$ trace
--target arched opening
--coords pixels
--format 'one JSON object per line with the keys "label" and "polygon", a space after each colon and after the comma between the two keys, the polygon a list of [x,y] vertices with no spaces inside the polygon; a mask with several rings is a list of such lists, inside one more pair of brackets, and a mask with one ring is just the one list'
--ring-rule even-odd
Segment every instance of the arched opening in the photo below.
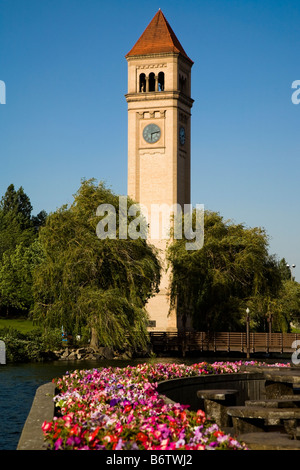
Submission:
{"label": "arched opening", "polygon": [[158,91],[164,91],[164,72],[159,72],[158,77]]}
{"label": "arched opening", "polygon": [[146,92],[146,77],[144,73],[142,73],[141,75],[140,73],[139,80],[139,92]]}
{"label": "arched opening", "polygon": [[153,72],[149,74],[149,92],[151,92],[155,91],[155,75]]}

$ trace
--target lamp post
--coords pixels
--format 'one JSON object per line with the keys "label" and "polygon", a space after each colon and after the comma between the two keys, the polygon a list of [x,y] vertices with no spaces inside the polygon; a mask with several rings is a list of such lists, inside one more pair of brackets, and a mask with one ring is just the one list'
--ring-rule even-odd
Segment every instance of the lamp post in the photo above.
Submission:
{"label": "lamp post", "polygon": [[[294,264],[293,264],[290,266],[289,264],[285,265],[289,268],[294,268],[293,269],[297,266]],[[293,280],[292,271],[292,269],[290,270],[291,272],[291,282]]]}
{"label": "lamp post", "polygon": [[269,354],[271,345],[272,327],[272,313],[269,312],[268,319],[267,317],[268,326],[267,343],[267,351]]}
{"label": "lamp post", "polygon": [[248,307],[246,310],[246,343],[247,359],[251,358],[250,357],[250,315],[250,311]]}
{"label": "lamp post", "polygon": [[272,313],[269,313],[268,318],[268,327],[269,325],[268,330],[268,332],[271,336],[272,328]]}

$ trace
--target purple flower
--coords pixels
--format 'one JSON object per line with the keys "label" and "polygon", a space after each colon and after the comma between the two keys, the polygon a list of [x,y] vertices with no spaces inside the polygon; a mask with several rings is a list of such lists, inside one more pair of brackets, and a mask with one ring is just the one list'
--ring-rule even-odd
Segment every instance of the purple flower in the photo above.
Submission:
{"label": "purple flower", "polygon": [[63,439],[62,438],[58,438],[54,444],[54,449],[57,450],[62,450]]}
{"label": "purple flower", "polygon": [[223,436],[218,436],[217,439],[218,442],[221,443],[226,442],[228,439],[228,435],[221,435]]}
{"label": "purple flower", "polygon": [[71,436],[67,439],[66,444],[68,446],[72,446],[76,445],[75,446],[80,444],[81,440],[78,436]]}
{"label": "purple flower", "polygon": [[115,406],[119,403],[120,399],[116,398],[113,398],[110,402],[110,407],[114,407]]}
{"label": "purple flower", "polygon": [[184,446],[186,444],[185,440],[181,438],[182,439],[179,439],[176,443],[176,448],[181,447],[179,446]]}
{"label": "purple flower", "polygon": [[115,450],[122,450],[123,446],[123,440],[120,438],[116,446]]}
{"label": "purple flower", "polygon": [[215,447],[219,444],[218,443],[214,441],[215,442],[210,442],[208,445],[208,447],[214,448]]}

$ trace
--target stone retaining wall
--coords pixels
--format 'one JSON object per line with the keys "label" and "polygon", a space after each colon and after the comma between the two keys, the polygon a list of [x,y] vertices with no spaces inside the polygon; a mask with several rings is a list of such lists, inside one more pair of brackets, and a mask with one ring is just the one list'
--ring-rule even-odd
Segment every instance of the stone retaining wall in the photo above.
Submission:
{"label": "stone retaining wall", "polygon": [[236,389],[238,392],[235,404],[240,405],[244,404],[245,400],[255,400],[263,397],[265,393],[265,379],[263,373],[257,372],[244,373],[235,373],[215,375],[205,375],[193,377],[188,377],[168,380],[158,383],[158,392],[163,395],[176,402],[190,405],[192,410],[197,410],[202,407],[201,399],[196,396],[199,389]]}

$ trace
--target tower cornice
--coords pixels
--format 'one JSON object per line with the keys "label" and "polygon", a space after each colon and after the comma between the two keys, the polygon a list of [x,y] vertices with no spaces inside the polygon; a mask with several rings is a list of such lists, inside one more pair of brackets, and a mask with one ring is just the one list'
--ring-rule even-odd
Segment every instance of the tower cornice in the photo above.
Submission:
{"label": "tower cornice", "polygon": [[177,102],[181,102],[190,107],[193,107],[194,100],[183,93],[179,91],[167,91],[163,92],[159,92],[129,93],[125,95],[127,103],[138,102],[142,102],[140,103],[153,101],[172,100],[176,100]]}
{"label": "tower cornice", "polygon": [[155,53],[149,54],[125,56],[126,60],[129,61],[140,61],[152,59],[157,59],[161,58],[162,59],[170,57],[174,57],[176,60],[180,59],[191,67],[193,66],[194,62],[193,62],[182,54],[174,52],[161,52],[159,53]]}

